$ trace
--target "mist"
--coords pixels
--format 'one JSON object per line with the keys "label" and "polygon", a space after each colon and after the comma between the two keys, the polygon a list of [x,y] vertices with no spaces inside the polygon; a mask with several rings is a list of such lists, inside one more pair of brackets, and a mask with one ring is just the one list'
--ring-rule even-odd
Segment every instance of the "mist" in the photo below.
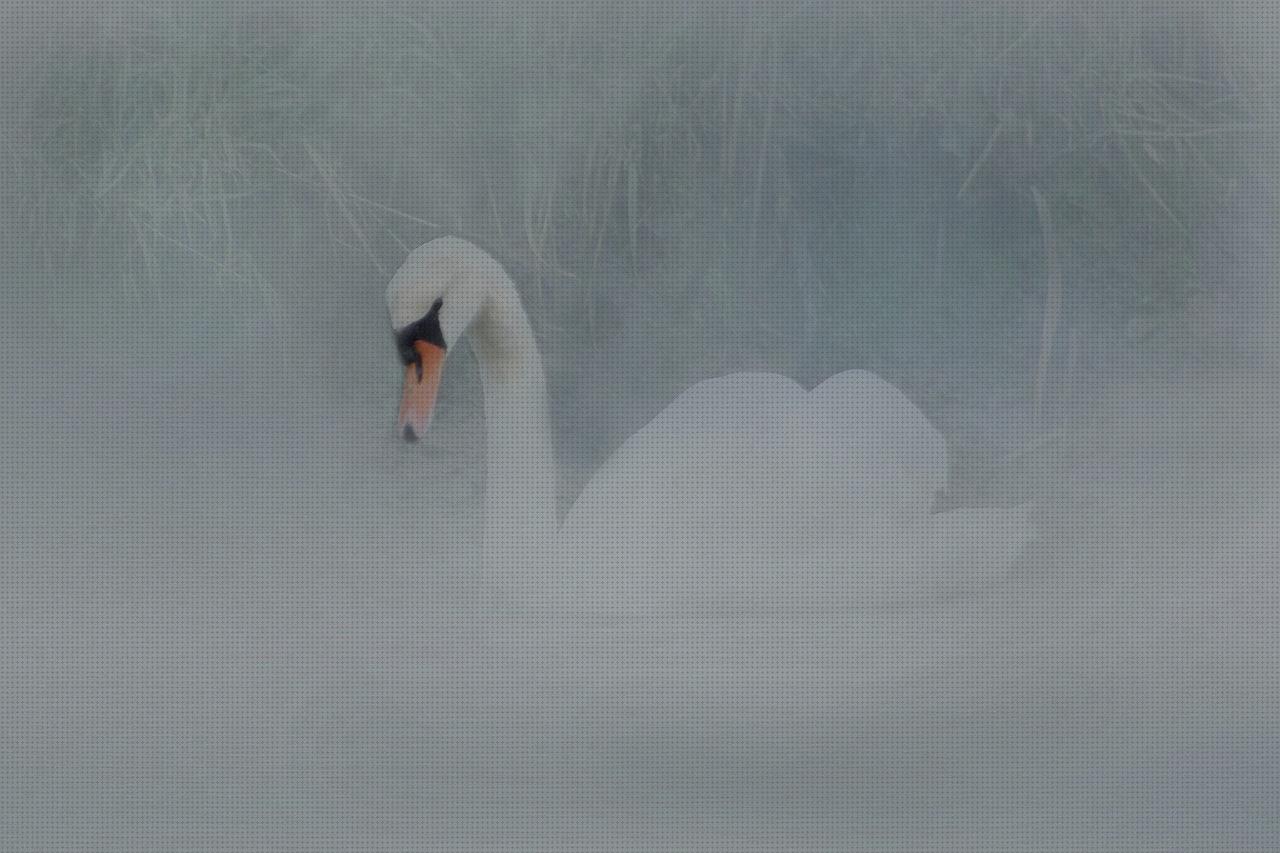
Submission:
{"label": "mist", "polygon": [[[488,849],[908,850],[1277,849],[1280,845],[1279,454],[1277,448],[1277,56],[1263,4],[1071,3],[394,3],[351,11],[336,4],[55,4],[6,10],[3,145],[0,474],[0,847],[17,850]],[[900,390],[946,440],[950,470],[937,509],[1023,507],[1037,533],[1013,561],[979,587],[917,605],[608,614],[524,608],[519,591],[539,586],[537,566],[487,566],[482,558],[486,460],[482,374],[465,343],[450,351],[430,432],[411,445],[395,431],[402,368],[383,294],[413,248],[449,234],[486,249],[514,280],[545,365],[563,513],[606,459],[696,382],[742,371],[778,372],[809,388],[846,369],[870,370]],[[807,565],[782,565],[801,595]]]}

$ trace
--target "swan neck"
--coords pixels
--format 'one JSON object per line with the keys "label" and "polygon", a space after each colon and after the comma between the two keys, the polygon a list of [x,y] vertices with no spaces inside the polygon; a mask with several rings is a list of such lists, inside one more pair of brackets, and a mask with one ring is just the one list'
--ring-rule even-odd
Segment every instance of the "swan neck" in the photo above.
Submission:
{"label": "swan neck", "polygon": [[471,330],[471,342],[479,364],[483,383],[486,442],[485,552],[490,560],[503,558],[504,564],[549,542],[556,529],[556,504],[557,482],[544,371],[533,332],[514,287],[505,282],[492,289]]}

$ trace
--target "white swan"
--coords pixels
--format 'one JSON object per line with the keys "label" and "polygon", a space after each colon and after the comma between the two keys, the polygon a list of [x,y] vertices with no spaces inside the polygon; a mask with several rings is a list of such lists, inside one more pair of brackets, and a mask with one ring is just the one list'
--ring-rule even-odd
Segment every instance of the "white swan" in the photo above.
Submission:
{"label": "white swan", "polygon": [[545,571],[526,573],[530,593],[566,596],[577,606],[650,610],[682,606],[839,607],[923,600],[964,590],[1003,570],[1033,534],[1023,509],[965,509],[933,514],[933,504],[947,477],[946,446],[940,434],[898,390],[869,372],[842,372],[807,392],[791,379],[766,373],[741,373],[697,383],[623,444],[586,485],[561,525],[555,516],[557,480],[544,375],[536,341],[512,280],[496,260],[465,240],[444,236],[415,249],[390,281],[386,298],[406,372],[398,428],[410,440],[425,433],[446,355],[466,332],[481,369],[486,427],[486,558],[497,564],[532,563]]}

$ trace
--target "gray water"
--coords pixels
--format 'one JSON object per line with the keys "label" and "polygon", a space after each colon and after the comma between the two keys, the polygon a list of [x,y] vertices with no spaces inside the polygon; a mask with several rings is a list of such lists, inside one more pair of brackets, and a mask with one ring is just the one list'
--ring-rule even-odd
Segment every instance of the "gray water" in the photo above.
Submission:
{"label": "gray water", "polygon": [[[361,44],[364,20],[300,9],[268,15],[258,31],[315,37],[300,77],[334,113],[300,134],[335,160],[350,192],[425,219],[458,216],[442,230],[339,205],[301,146],[279,146],[308,184],[281,179],[234,201],[231,226],[185,225],[140,201],[86,203],[82,185],[53,173],[40,104],[50,69],[163,13],[122,2],[86,18],[80,6],[17,12],[5,46],[9,102],[0,363],[6,410],[0,421],[0,850],[794,849],[803,850],[1266,850],[1280,848],[1280,641],[1277,634],[1280,477],[1275,394],[1276,170],[1273,144],[1255,137],[1238,157],[1244,179],[1216,210],[1196,263],[1212,308],[1195,316],[1190,345],[1136,346],[1116,303],[1122,285],[1091,279],[1089,255],[1067,258],[1067,313],[1086,343],[1071,373],[1060,342],[1047,414],[1035,419],[1028,390],[1040,343],[1045,260],[1029,206],[955,194],[972,161],[936,154],[957,142],[874,127],[860,143],[838,124],[790,118],[806,132],[766,163],[767,200],[753,213],[754,165],[719,225],[680,220],[652,199],[634,247],[621,196],[600,253],[562,223],[559,270],[519,241],[525,206],[485,220],[486,182],[523,158],[581,163],[571,132],[641,113],[651,70],[668,64],[680,7],[520,7],[495,23],[470,4],[404,8],[412,20],[432,22],[437,61],[410,78],[413,111],[373,87],[389,48],[328,74],[325,46]],[[949,438],[953,505],[1030,503],[1041,535],[994,585],[958,599],[834,620],[814,614],[522,620],[478,561],[484,456],[479,373],[465,351],[451,356],[432,435],[410,446],[393,433],[400,372],[381,294],[406,249],[448,229],[494,244],[520,286],[546,356],[567,499],[608,452],[695,380],[737,369],[774,369],[810,385],[844,368],[873,369],[900,386]],[[831,4],[812,4],[778,25],[774,52],[753,53],[795,108],[820,90],[789,40],[820,42]],[[701,8],[712,29],[769,31],[769,13],[749,5]],[[129,211],[185,245],[152,239],[143,277]],[[1238,7],[1231,33],[1266,31],[1258,12]],[[701,171],[662,191],[712,197]],[[582,64],[553,66],[535,51],[565,48]],[[453,75],[478,87],[461,102],[447,94]],[[508,52],[521,26],[531,32],[527,58]],[[719,55],[711,40],[688,63]]]}

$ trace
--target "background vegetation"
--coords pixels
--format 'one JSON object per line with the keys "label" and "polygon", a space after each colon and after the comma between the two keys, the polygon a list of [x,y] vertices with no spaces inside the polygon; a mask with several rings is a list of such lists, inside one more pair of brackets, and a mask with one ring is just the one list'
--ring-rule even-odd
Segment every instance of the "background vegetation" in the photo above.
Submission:
{"label": "background vegetation", "polygon": [[[497,12],[468,3],[387,4],[335,27],[320,9],[119,4],[72,31],[44,35],[48,61],[34,63],[9,164],[16,178],[9,227],[33,291],[68,335],[115,317],[168,346],[229,356],[303,351],[313,333],[354,336],[343,307],[371,298],[408,249],[447,230],[479,241],[504,260],[522,283],[571,409],[599,414],[654,404],[707,372],[759,365],[812,382],[848,365],[880,369],[938,414],[958,398],[968,410],[1044,413],[1074,395],[1088,366],[1112,366],[1143,350],[1198,355],[1237,344],[1219,329],[1194,322],[1200,293],[1217,297],[1197,258],[1222,241],[1223,213],[1264,163],[1276,94],[1260,76],[1265,48],[1241,35],[1239,12],[1193,4],[989,2],[961,3],[761,3],[519,4]],[[611,393],[591,365],[605,352],[634,369]],[[993,398],[973,398],[992,370],[1019,378]],[[359,283],[343,294],[316,283],[337,268]],[[633,429],[639,410],[615,426]]]}

